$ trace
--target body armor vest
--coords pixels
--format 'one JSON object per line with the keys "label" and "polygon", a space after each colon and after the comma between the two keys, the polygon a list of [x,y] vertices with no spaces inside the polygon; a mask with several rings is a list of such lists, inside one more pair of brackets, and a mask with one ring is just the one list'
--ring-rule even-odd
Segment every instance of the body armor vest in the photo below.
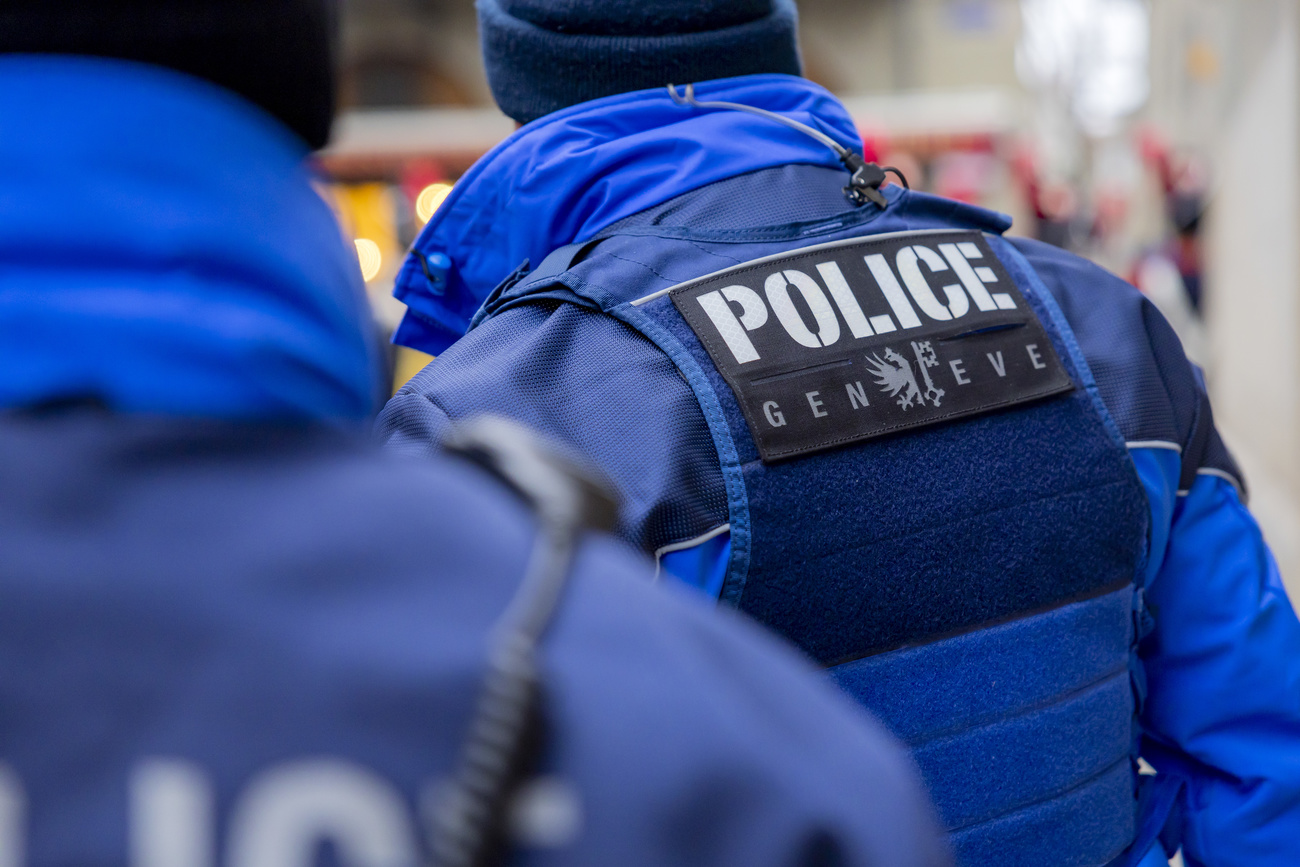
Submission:
{"label": "body armor vest", "polygon": [[1066,321],[1026,260],[999,236],[1007,225],[991,213],[896,191],[887,209],[861,208],[850,217],[747,230],[699,230],[640,221],[554,253],[538,269],[493,293],[477,321],[537,301],[575,303],[616,318],[666,353],[698,402],[713,439],[726,492],[732,555],[720,597],[798,644],[912,748],[963,865],[1100,867],[1118,857],[1133,840],[1136,819],[1133,583],[1144,562],[1148,514],[1141,484]]}

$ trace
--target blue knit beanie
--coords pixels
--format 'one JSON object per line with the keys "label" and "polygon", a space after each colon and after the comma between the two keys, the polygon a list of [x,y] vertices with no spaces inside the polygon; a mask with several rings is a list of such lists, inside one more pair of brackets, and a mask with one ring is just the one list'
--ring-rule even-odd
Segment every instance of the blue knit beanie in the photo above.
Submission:
{"label": "blue knit beanie", "polygon": [[476,0],[481,39],[490,88],[501,110],[523,124],[567,106],[617,93],[755,73],[801,74],[794,0]]}

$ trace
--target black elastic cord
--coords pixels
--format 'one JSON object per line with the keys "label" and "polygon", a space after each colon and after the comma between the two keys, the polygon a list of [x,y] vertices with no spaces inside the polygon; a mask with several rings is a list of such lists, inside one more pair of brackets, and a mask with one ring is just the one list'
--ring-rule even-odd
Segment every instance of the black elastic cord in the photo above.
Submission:
{"label": "black elastic cord", "polygon": [[570,572],[578,528],[548,521],[544,515],[526,578],[499,625],[479,703],[466,740],[455,781],[437,810],[432,836],[433,864],[437,867],[485,867],[503,862],[510,849],[509,816],[514,795],[533,773],[542,742],[543,711],[537,645],[551,619]]}
{"label": "black elastic cord", "polygon": [[898,168],[891,166],[882,166],[882,171],[896,175],[904,188],[910,191],[910,185],[904,174]]}
{"label": "black elastic cord", "polygon": [[533,776],[544,739],[545,718],[538,647],[553,618],[569,580],[581,534],[588,529],[611,530],[617,522],[618,498],[610,486],[581,466],[573,463],[527,429],[506,419],[483,416],[457,424],[444,438],[443,447],[484,467],[528,502],[537,516],[538,530],[525,578],[492,633],[487,673],[454,779],[435,808],[429,828],[433,867],[485,867],[505,862],[511,851],[510,818],[512,803],[521,786]]}
{"label": "black elastic cord", "polygon": [[[676,104],[698,108],[713,108],[743,112],[768,119],[796,130],[815,139],[833,151],[850,174],[850,184],[844,188],[845,195],[855,204],[861,205],[869,201],[884,209],[888,203],[879,190],[885,179],[884,170],[874,163],[866,161],[862,155],[846,148],[824,133],[800,122],[771,111],[739,103],[719,101],[700,101],[695,98],[693,84],[686,84],[683,94],[679,94],[675,85],[667,84],[669,95]],[[902,179],[901,173],[894,169],[895,173]]]}

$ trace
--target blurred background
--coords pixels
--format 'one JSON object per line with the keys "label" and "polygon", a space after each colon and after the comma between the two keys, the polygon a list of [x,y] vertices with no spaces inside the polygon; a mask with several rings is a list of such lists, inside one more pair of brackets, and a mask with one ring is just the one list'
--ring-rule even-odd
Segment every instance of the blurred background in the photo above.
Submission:
{"label": "blurred background", "polygon": [[[1190,356],[1205,368],[1220,427],[1243,467],[1256,511],[1295,598],[1300,598],[1300,221],[1300,0],[799,0],[806,75],[843,98],[860,126],[868,158],[903,168],[913,187],[1004,211],[1015,219],[1014,234],[1033,236],[1087,256],[1136,284],[1174,323]],[[480,59],[472,0],[345,0],[342,97],[345,109],[323,161],[342,223],[353,238],[377,317],[387,328],[395,327],[403,308],[389,293],[404,251],[464,170],[515,128],[492,104]],[[396,360],[398,385],[419,369],[428,358],[402,349]]]}

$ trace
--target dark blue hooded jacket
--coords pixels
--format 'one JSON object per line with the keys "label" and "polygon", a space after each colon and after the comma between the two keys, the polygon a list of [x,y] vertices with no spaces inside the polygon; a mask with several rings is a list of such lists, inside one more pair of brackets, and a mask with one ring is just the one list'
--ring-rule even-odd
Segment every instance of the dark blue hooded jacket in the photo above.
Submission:
{"label": "dark blue hooded jacket", "polygon": [[[427,808],[452,769],[483,677],[488,632],[516,591],[536,530],[522,502],[471,465],[442,456],[416,464],[380,454],[367,436],[377,382],[358,267],[304,165],[304,147],[268,116],[213,86],[162,70],[100,59],[0,57],[0,865],[277,865],[319,863],[395,867],[425,863]],[[529,825],[518,863],[592,865],[943,865],[947,859],[910,766],[888,736],[761,631],[651,583],[648,566],[614,540],[589,538],[541,652],[547,728],[541,771],[561,781],[565,821]]]}
{"label": "dark blue hooded jacket", "polygon": [[[1036,242],[1002,237],[1011,222],[1001,215],[889,186],[886,207],[850,205],[840,191],[848,178],[829,149],[801,132],[747,113],[682,106],[658,89],[576,105],[528,124],[471,169],[428,224],[402,270],[395,293],[410,306],[396,341],[441,355],[397,394],[381,416],[380,429],[392,448],[417,454],[432,447],[450,420],[485,410],[510,414],[572,444],[601,463],[625,494],[622,534],[657,557],[661,570],[749,613],[789,636],[912,746],[964,866],[1164,863],[1156,838],[1198,867],[1300,864],[1300,627],[1245,500],[1240,475],[1215,430],[1203,382],[1161,316],[1132,287],[1080,258]],[[986,247],[1042,326],[1071,386],[1069,393],[776,462],[762,461],[749,417],[700,336],[675,308],[671,289],[711,276],[737,280],[767,257],[805,256],[803,278],[824,302],[814,263],[858,239],[906,237],[932,257],[933,283],[908,286],[918,304],[948,290],[955,305],[965,291],[933,249],[954,230]],[[801,79],[762,74],[697,84],[699,99],[748,104],[812,125],[847,147],[859,146],[851,118],[826,91]],[[994,376],[980,355],[936,368],[935,383],[957,394],[975,363]],[[858,324],[823,303],[817,334],[847,335]],[[782,328],[762,310],[731,308],[736,329]],[[812,425],[829,391],[798,408]],[[880,284],[874,292],[887,331],[895,330]],[[1160,772],[1139,777],[1140,758]]]}

